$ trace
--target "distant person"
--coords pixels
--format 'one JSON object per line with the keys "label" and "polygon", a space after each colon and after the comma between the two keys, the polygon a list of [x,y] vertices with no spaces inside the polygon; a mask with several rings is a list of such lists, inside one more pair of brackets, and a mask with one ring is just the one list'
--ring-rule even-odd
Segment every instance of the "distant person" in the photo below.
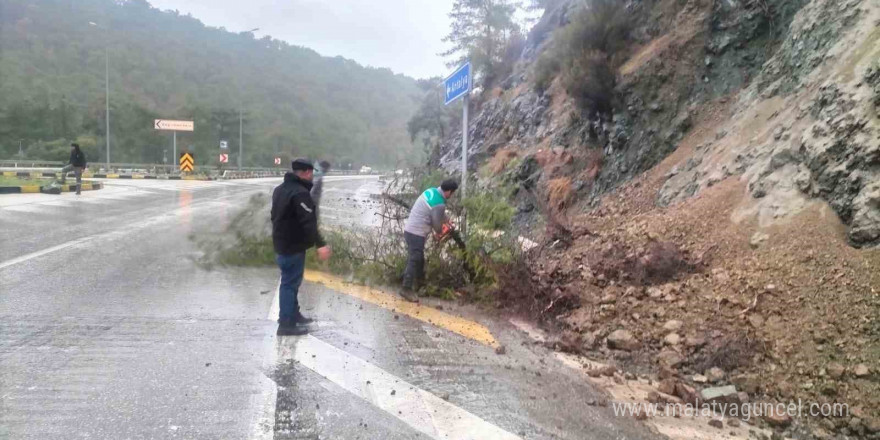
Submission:
{"label": "distant person", "polygon": [[408,252],[408,256],[403,281],[402,297],[413,302],[417,301],[416,293],[425,277],[424,270],[425,259],[424,254],[427,237],[433,231],[437,234],[442,234],[448,221],[446,214],[446,203],[459,187],[456,181],[449,179],[442,182],[440,188],[429,188],[418,198],[412,207],[404,227],[404,236]]}
{"label": "distant person", "polygon": [[276,261],[281,271],[281,280],[279,292],[280,309],[277,336],[302,335],[308,332],[304,325],[313,321],[302,315],[299,308],[298,294],[304,275],[306,252],[309,248],[317,246],[317,256],[322,262],[330,258],[331,250],[319,233],[316,208],[310,194],[314,172],[313,164],[304,159],[295,159],[291,165],[292,171],[285,174],[283,183],[274,189],[271,209],[272,235]]}
{"label": "distant person", "polygon": [[313,200],[316,206],[320,206],[323,188],[323,177],[331,170],[331,163],[325,160],[318,163],[319,166],[315,173],[313,181],[313,186],[310,193]]}
{"label": "distant person", "polygon": [[81,195],[82,179],[82,174],[87,165],[86,156],[81,150],[79,145],[76,143],[72,143],[68,164],[63,167],[61,171],[61,185],[65,184],[67,175],[71,170],[74,171],[76,182],[76,195]]}

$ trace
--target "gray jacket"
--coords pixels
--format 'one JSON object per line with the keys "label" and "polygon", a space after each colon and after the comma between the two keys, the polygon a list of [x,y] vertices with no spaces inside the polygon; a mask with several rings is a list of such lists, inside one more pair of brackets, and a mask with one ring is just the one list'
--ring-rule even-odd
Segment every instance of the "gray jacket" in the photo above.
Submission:
{"label": "gray jacket", "polygon": [[428,188],[416,201],[410,211],[404,227],[404,231],[422,237],[426,237],[430,234],[432,230],[437,233],[442,232],[442,226],[447,220],[445,212],[446,204],[442,192],[439,188]]}

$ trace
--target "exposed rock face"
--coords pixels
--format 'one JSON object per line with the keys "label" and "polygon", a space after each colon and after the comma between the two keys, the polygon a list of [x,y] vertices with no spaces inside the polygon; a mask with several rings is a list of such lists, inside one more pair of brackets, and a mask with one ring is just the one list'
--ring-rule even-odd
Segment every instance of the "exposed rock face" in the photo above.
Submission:
{"label": "exposed rock face", "polygon": [[[693,195],[727,177],[742,174],[748,179],[750,195],[758,201],[756,210],[763,225],[798,212],[809,198],[825,199],[844,223],[850,226],[849,239],[854,246],[880,245],[880,122],[877,118],[877,85],[880,81],[880,68],[870,63],[878,57],[876,43],[870,37],[876,18],[862,10],[863,0],[813,0],[798,13],[779,51],[766,63],[757,80],[741,94],[733,120],[726,126],[720,127],[715,141],[702,145],[687,163],[673,170],[658,197],[660,204],[668,204]],[[727,137],[728,132],[740,135]]]}
{"label": "exposed rock face", "polygon": [[[826,200],[849,228],[852,245],[863,246],[880,244],[880,185],[877,181],[880,158],[880,124],[875,116],[880,102],[880,64],[869,65],[879,56],[872,30],[876,18],[864,0],[768,0],[760,2],[712,2],[695,0],[677,8],[675,20],[663,15],[661,2],[632,2],[629,7],[639,22],[633,37],[645,47],[664,42],[669,47],[635,67],[625,65],[619,72],[615,113],[588,121],[557,87],[541,92],[529,86],[530,65],[552,40],[553,29],[566,24],[570,2],[564,2],[546,14],[531,35],[516,72],[503,83],[501,95],[481,103],[469,126],[469,149],[472,171],[503,147],[529,151],[561,149],[575,158],[564,173],[572,175],[575,193],[583,201],[597,202],[597,197],[657,164],[675,149],[691,127],[702,103],[739,92],[732,121],[719,127],[714,137],[698,147],[691,158],[672,170],[656,201],[663,206],[692,196],[731,176],[745,175],[753,198],[766,199],[757,210],[768,222],[800,210],[811,197]],[[451,173],[460,170],[461,136],[459,132],[442,144],[440,164]],[[538,188],[555,177],[543,164],[518,177]],[[774,102],[778,110],[765,115],[755,109],[768,102]],[[694,27],[680,29],[684,16]],[[596,170],[586,171],[596,162],[601,164]],[[600,159],[584,159],[592,154]]]}

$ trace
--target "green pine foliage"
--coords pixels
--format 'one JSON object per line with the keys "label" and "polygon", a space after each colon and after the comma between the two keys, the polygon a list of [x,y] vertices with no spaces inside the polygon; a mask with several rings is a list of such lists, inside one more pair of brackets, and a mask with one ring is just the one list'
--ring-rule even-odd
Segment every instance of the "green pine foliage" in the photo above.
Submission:
{"label": "green pine foliage", "polygon": [[467,60],[471,61],[475,83],[487,88],[503,78],[505,73],[509,73],[510,64],[509,47],[522,44],[522,30],[515,20],[515,13],[522,6],[520,2],[511,0],[455,0],[450,17],[452,21],[452,29],[443,41],[452,45],[449,50],[441,55],[452,57],[448,67],[454,67],[462,64]]}

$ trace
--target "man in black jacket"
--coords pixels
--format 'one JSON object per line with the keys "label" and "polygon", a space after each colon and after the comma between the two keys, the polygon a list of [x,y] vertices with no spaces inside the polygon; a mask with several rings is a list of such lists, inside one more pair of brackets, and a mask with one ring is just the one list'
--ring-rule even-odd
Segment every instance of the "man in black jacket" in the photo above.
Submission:
{"label": "man in black jacket", "polygon": [[329,259],[331,252],[319,233],[316,208],[310,194],[314,172],[313,164],[304,159],[297,159],[292,162],[292,171],[285,175],[283,183],[273,191],[271,214],[273,242],[277,263],[281,271],[281,280],[279,292],[280,310],[277,335],[282,336],[307,334],[307,329],[296,324],[304,325],[312,321],[301,314],[297,300],[298,290],[303,280],[305,265],[306,251],[316,245],[318,258],[323,261]]}
{"label": "man in black jacket", "polygon": [[71,150],[68,164],[61,169],[61,184],[63,185],[66,181],[67,172],[74,171],[77,185],[76,194],[81,195],[82,179],[82,174],[87,164],[85,154],[81,151],[80,146],[76,143],[71,143]]}

